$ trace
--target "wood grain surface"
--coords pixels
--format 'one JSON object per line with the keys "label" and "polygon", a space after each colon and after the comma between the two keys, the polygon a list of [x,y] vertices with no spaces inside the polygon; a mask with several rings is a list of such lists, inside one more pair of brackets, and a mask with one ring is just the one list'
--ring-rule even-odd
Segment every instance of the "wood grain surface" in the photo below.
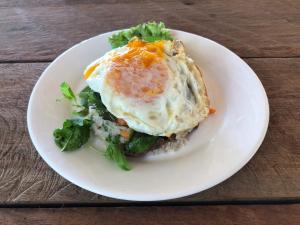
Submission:
{"label": "wood grain surface", "polygon": [[23,61],[46,61],[53,60],[57,55],[78,42],[104,32],[123,28],[150,20],[164,21],[169,27],[195,33],[210,38],[228,47],[243,57],[300,57],[300,5],[298,0],[289,0],[285,1],[277,0],[259,0],[243,1],[239,0],[223,1],[214,0],[208,1],[178,0],[156,1],[151,0],[143,1],[105,1],[89,0],[85,1],[71,0],[30,0],[26,1],[8,0],[1,0],[0,5],[0,61],[10,62]]}
{"label": "wood grain surface", "polygon": [[[260,59],[246,59],[259,76],[268,94],[270,105],[270,126],[266,137],[257,154],[241,171],[225,182],[207,191],[185,198],[174,200],[172,202],[186,202],[243,201],[268,200],[272,201],[279,200],[300,200],[300,103],[300,81],[299,77],[300,71],[300,59],[296,58],[276,59]],[[94,194],[77,187],[64,179],[47,166],[37,153],[29,138],[26,123],[26,113],[29,97],[33,87],[42,72],[48,64],[44,63],[11,63],[7,64],[0,64],[0,188],[0,205],[11,204],[53,204],[84,203],[117,204],[121,201]]]}
{"label": "wood grain surface", "polygon": [[[154,0],[139,1],[135,0],[86,0],[82,1],[78,0],[0,0],[0,224],[9,225],[95,225],[165,224],[182,225],[188,224],[261,225],[300,225],[300,37],[300,0],[233,0],[229,1],[209,0],[168,0],[164,1]],[[265,87],[270,102],[270,124],[265,140],[257,153],[245,167],[228,180],[206,191],[184,198],[155,203],[129,202],[109,198],[86,191],[72,184],[57,174],[41,159],[31,142],[27,131],[26,114],[29,97],[33,87],[43,71],[52,60],[68,48],[81,41],[104,32],[125,28],[149,20],[163,21],[169,27],[195,33],[219,42],[243,57],[255,71]]]}
{"label": "wood grain surface", "polygon": [[164,225],[168,224],[177,225],[184,225],[188,224],[195,225],[203,224],[208,225],[215,225],[219,224],[226,225],[300,225],[300,205],[226,205],[221,206],[196,206],[164,207],[124,207],[100,208],[64,208],[58,209],[45,208],[37,209],[0,209],[0,224],[11,225],[92,225],[127,225],[136,224],[143,225],[147,224]]}

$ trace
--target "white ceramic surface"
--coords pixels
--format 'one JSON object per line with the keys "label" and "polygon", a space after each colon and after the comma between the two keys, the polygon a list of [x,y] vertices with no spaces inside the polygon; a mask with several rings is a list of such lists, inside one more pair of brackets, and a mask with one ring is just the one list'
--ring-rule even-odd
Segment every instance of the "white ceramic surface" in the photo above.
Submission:
{"label": "white ceramic surface", "polygon": [[267,129],[269,117],[269,109],[267,97],[263,87],[256,75],[246,63],[231,51],[217,43],[197,35],[180,31],[172,30],[175,37],[183,41],[187,52],[203,70],[205,80],[212,106],[218,111],[199,125],[198,129],[192,134],[190,140],[182,149],[162,155],[149,155],[141,159],[130,160],[133,169],[128,172],[120,170],[115,164],[105,159],[102,154],[87,147],[78,151],[66,153],[60,151],[54,142],[52,134],[54,129],[62,126],[63,121],[69,117],[71,105],[66,101],[59,102],[55,100],[60,98],[59,85],[64,81],[68,82],[77,92],[85,85],[82,76],[84,68],[92,61],[101,56],[110,49],[107,39],[112,33],[107,33],[91,38],[76,45],[65,52],[50,64],[39,79],[33,90],[29,103],[27,117],[29,132],[33,143],[42,158],[59,174],[76,185],[93,192],[110,197],[129,200],[149,201],[170,199],[186,196],[202,191],[215,185],[230,177],[245,165],[255,153],[261,144]]}

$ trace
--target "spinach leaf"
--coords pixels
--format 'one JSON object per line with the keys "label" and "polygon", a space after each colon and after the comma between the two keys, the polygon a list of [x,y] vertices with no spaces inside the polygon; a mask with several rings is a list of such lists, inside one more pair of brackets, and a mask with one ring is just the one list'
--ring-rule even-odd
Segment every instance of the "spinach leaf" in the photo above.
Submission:
{"label": "spinach leaf", "polygon": [[143,133],[138,132],[134,132],[133,136],[132,137],[126,145],[125,148],[126,153],[136,154],[143,153],[149,150],[152,145],[157,141],[159,137],[150,135]]}
{"label": "spinach leaf", "polygon": [[82,110],[82,115],[87,115],[88,113],[88,109],[90,106],[94,106],[100,116],[107,120],[114,121],[116,120],[116,117],[111,114],[106,108],[104,104],[102,102],[101,97],[99,93],[95,92],[88,86],[87,85],[79,94],[79,96],[81,100],[81,105],[86,109]]}
{"label": "spinach leaf", "polygon": [[54,130],[53,134],[55,139],[55,142],[60,149],[61,147],[61,151],[72,151],[77,149],[87,142],[90,136],[90,127],[92,123],[91,120],[87,119],[73,119],[71,120],[66,120],[63,124],[63,128]]}
{"label": "spinach leaf", "polygon": [[130,170],[129,164],[123,151],[124,147],[120,142],[120,138],[119,136],[111,137],[109,136],[106,140],[108,144],[105,154],[106,158],[107,158],[110,160],[115,161],[120,168],[124,170]]}
{"label": "spinach leaf", "polygon": [[165,26],[163,22],[155,23],[157,22],[147,22],[130,28],[119,32],[112,35],[109,39],[109,43],[111,44],[112,48],[115,48],[123,46],[127,44],[132,38],[136,37],[142,40],[149,42],[153,42],[159,40],[173,40],[173,38],[170,32]]}
{"label": "spinach leaf", "polygon": [[102,115],[106,109],[101,100],[100,94],[95,92],[88,86],[87,85],[79,94],[79,96],[81,100],[81,105],[87,108],[90,106],[95,106],[99,114]]}
{"label": "spinach leaf", "polygon": [[63,82],[60,86],[60,90],[64,97],[70,100],[72,100],[76,101],[76,97],[73,92],[70,86],[65,82]]}

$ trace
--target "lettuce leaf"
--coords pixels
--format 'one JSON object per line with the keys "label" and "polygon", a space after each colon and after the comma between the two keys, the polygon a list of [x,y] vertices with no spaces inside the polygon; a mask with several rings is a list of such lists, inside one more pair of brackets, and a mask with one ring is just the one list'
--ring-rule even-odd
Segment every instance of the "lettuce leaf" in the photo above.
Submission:
{"label": "lettuce leaf", "polygon": [[78,149],[84,144],[87,142],[90,136],[90,129],[92,122],[91,120],[87,119],[77,118],[79,119],[70,119],[66,120],[63,124],[63,128],[59,129],[55,129],[53,133],[55,142],[59,148],[63,151],[72,151]]}
{"label": "lettuce leaf", "polygon": [[106,158],[115,162],[118,166],[120,168],[124,170],[130,170],[130,167],[126,158],[123,151],[124,150],[124,146],[120,143],[120,137],[118,136],[113,137],[109,136],[106,140],[108,144],[105,154]]}
{"label": "lettuce leaf", "polygon": [[76,101],[76,95],[75,97],[74,93],[69,85],[65,82],[63,82],[60,86],[60,90],[64,97],[70,100],[72,100]]}
{"label": "lettuce leaf", "polygon": [[170,30],[166,28],[163,22],[155,23],[157,22],[147,22],[130,28],[119,32],[112,35],[108,40],[113,49],[114,48],[121,47],[127,44],[132,38],[136,37],[147,42],[153,42],[159,40],[173,40]]}

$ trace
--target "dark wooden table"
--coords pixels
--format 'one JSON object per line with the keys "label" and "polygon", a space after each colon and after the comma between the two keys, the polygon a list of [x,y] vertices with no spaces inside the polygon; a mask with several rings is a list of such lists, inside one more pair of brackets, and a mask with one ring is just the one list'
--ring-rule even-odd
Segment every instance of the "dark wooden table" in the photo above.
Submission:
{"label": "dark wooden table", "polygon": [[[186,224],[284,224],[300,225],[300,1],[296,0],[204,1],[175,0],[165,1],[125,1],[33,0],[21,1],[13,0],[1,0],[0,5],[0,224],[60,224],[69,225],[90,224]],[[54,58],[77,42],[101,33],[130,26],[149,20],[164,21],[168,27],[192,32],[212,39],[230,48],[246,61],[255,71],[261,80],[269,97],[270,109],[270,125],[265,139],[257,154],[240,172],[218,186],[192,196],[171,201],[147,203],[122,201],[97,195],[77,187],[56,174],[38,155],[29,138],[26,123],[26,110],[31,91],[41,73]]]}

